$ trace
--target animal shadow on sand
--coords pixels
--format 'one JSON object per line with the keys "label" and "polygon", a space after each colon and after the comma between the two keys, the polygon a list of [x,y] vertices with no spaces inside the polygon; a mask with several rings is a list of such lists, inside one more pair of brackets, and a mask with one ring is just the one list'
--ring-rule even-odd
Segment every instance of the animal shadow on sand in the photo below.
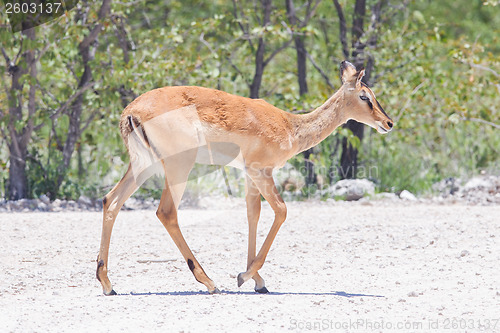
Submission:
{"label": "animal shadow on sand", "polygon": [[[270,292],[266,294],[260,294],[253,291],[231,291],[221,290],[220,293],[222,295],[236,295],[277,296],[291,295],[300,296],[337,296],[349,298],[356,297],[367,297],[382,298],[386,296],[380,295],[376,295],[357,293],[350,293],[342,291],[322,292]],[[153,296],[151,295],[160,296],[186,296],[203,295],[208,294],[208,292],[199,290],[201,291],[183,291],[161,292],[132,292],[128,293],[118,294],[120,296]]]}

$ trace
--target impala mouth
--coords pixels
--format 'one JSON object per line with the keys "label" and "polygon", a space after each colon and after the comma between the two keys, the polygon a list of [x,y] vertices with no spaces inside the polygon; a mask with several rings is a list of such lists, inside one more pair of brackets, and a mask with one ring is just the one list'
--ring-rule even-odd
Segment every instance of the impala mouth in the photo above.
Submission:
{"label": "impala mouth", "polygon": [[382,124],[382,122],[378,121],[374,122],[376,123],[377,129],[376,127],[377,131],[381,134],[385,134],[389,132],[392,128],[386,129]]}
{"label": "impala mouth", "polygon": [[389,132],[389,131],[382,127],[383,126],[377,125],[377,131],[382,134],[385,134]]}

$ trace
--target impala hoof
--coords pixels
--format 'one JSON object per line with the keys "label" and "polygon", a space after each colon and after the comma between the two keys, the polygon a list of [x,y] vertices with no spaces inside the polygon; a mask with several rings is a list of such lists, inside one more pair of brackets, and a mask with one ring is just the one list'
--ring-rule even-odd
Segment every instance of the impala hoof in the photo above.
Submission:
{"label": "impala hoof", "polygon": [[242,287],[240,286],[246,281],[243,278],[243,273],[239,273],[237,279],[238,283],[238,287]]}
{"label": "impala hoof", "polygon": [[269,293],[268,289],[265,287],[263,287],[259,289],[255,289],[256,292],[259,293],[264,294]]}
{"label": "impala hoof", "polygon": [[213,295],[214,294],[219,294],[221,293],[219,289],[216,287],[211,291],[209,291],[209,294]]}
{"label": "impala hoof", "polygon": [[104,292],[104,295],[109,296],[117,295],[117,294],[112,288],[111,292],[108,293]]}

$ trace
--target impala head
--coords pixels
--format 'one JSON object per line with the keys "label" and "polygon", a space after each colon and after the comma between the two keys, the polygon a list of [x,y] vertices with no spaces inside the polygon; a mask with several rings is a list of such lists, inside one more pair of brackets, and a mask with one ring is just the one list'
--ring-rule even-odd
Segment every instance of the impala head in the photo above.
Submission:
{"label": "impala head", "polygon": [[385,112],[376,99],[375,95],[369,87],[361,81],[365,73],[364,69],[357,71],[354,65],[347,61],[343,61],[340,66],[340,74],[342,82],[342,87],[348,108],[347,118],[352,119],[365,124],[375,129],[382,134],[388,133],[393,127],[393,121]]}

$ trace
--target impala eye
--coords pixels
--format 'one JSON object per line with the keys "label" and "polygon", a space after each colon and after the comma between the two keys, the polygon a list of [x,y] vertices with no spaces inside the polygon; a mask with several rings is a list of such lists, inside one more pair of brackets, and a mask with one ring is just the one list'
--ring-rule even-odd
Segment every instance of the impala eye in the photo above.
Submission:
{"label": "impala eye", "polygon": [[369,98],[366,96],[362,96],[364,95],[360,96],[360,99],[364,101],[369,101]]}

